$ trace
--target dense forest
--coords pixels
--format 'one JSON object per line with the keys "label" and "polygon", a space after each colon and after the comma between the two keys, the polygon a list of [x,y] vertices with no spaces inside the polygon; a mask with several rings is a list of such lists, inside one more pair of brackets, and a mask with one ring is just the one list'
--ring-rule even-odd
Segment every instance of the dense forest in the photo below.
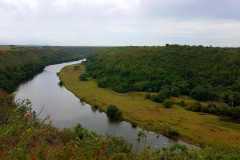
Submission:
{"label": "dense forest", "polygon": [[77,60],[87,57],[87,55],[91,55],[96,53],[102,48],[98,47],[45,47],[29,47],[16,46],[6,49],[0,49],[0,90],[5,90],[11,92],[17,84],[26,79],[32,76],[36,73],[42,71],[46,65],[54,64],[59,63],[70,61]]}
{"label": "dense forest", "polygon": [[88,74],[94,79],[95,79],[99,87],[108,88],[112,89],[117,92],[139,91],[154,92],[162,91],[169,96],[188,95],[200,101],[220,101],[228,103],[231,106],[235,106],[240,105],[240,48],[226,48],[214,47],[170,45],[165,46],[143,47],[136,47],[132,46],[128,47],[117,47],[107,48],[101,51],[100,53],[89,58],[86,66]]}

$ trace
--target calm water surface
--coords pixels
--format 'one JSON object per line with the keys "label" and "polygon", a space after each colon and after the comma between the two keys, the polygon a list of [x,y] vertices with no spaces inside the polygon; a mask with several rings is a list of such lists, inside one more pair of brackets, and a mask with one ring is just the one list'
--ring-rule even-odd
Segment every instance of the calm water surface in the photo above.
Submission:
{"label": "calm water surface", "polygon": [[[139,128],[132,128],[131,124],[124,121],[111,121],[106,115],[106,114],[92,109],[90,105],[82,102],[64,87],[61,87],[58,85],[59,79],[56,73],[60,71],[63,67],[68,65],[80,63],[85,60],[71,62],[47,66],[42,73],[38,74],[31,80],[22,84],[18,87],[14,93],[16,94],[16,99],[29,99],[33,104],[32,109],[39,113],[43,107],[43,110],[39,117],[41,118],[45,118],[47,114],[51,114],[52,124],[59,128],[69,127],[68,128],[74,127],[77,123],[81,123],[83,127],[96,132],[103,135],[107,133],[114,135],[123,137],[134,145],[134,149],[138,143],[136,141],[137,135],[140,130]],[[157,146],[159,148],[166,146],[170,146],[176,143],[184,144],[190,147],[191,146],[183,142],[174,140],[161,135],[155,142],[156,134],[152,132],[148,132],[147,137],[147,144],[151,143],[151,149],[153,149]],[[140,148],[144,146],[142,145]]]}

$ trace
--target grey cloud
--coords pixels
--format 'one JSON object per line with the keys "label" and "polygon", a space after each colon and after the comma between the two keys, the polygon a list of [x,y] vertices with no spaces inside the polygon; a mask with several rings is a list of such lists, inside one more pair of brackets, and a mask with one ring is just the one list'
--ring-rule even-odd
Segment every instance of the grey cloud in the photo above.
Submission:
{"label": "grey cloud", "polygon": [[28,44],[32,42],[45,45],[47,44],[52,45],[164,45],[165,43],[194,44],[212,45],[217,44],[221,45],[225,44],[229,46],[238,44],[236,40],[240,40],[239,27],[240,29],[240,10],[236,7],[240,6],[240,1],[234,0],[129,0],[119,0],[115,1],[111,0],[66,0],[66,3],[62,3],[58,0],[36,0],[36,5],[31,3],[35,1],[7,0],[0,1],[0,43],[7,42],[5,43]]}
{"label": "grey cloud", "polygon": [[16,6],[8,4],[1,2],[0,3],[0,13],[2,13],[6,11],[8,12],[10,10],[15,10],[18,8]]}
{"label": "grey cloud", "polygon": [[228,19],[240,21],[240,9],[239,11],[240,1],[238,0],[172,0],[166,1],[152,0],[144,1],[146,0],[141,0],[142,8],[142,14],[147,18],[167,18],[188,19],[200,18],[207,19]]}

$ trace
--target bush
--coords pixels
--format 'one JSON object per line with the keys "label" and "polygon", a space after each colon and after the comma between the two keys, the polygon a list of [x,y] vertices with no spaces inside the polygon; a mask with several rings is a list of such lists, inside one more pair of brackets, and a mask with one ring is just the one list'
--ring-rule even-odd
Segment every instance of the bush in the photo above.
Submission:
{"label": "bush", "polygon": [[117,109],[119,108],[113,105],[110,105],[107,109],[107,116],[111,118],[115,118],[120,119],[122,118],[122,111],[119,109]]}
{"label": "bush", "polygon": [[218,105],[217,109],[217,113],[218,115],[222,115],[231,116],[232,115],[232,111],[230,107],[225,105]]}
{"label": "bush", "polygon": [[74,70],[79,70],[80,66],[73,66],[74,68]]}
{"label": "bush", "polygon": [[164,99],[166,99],[166,97],[164,93],[160,91],[159,94],[155,95],[152,95],[151,98],[152,101],[160,103],[163,103]]}
{"label": "bush", "polygon": [[173,105],[173,101],[168,99],[165,99],[163,102],[163,104],[165,108],[169,108]]}
{"label": "bush", "polygon": [[131,122],[132,127],[135,128],[137,127],[137,123],[135,122]]}
{"label": "bush", "polygon": [[148,93],[145,95],[145,99],[151,99],[151,97],[150,93]]}
{"label": "bush", "polygon": [[240,106],[239,106],[232,108],[232,118],[235,119],[240,119]]}
{"label": "bush", "polygon": [[88,74],[84,74],[86,73],[82,74],[79,76],[79,80],[82,81],[87,81]]}
{"label": "bush", "polygon": [[183,107],[187,106],[186,105],[185,101],[181,100],[180,103],[181,106]]}
{"label": "bush", "polygon": [[72,130],[68,128],[64,128],[60,133],[59,135],[64,145],[65,145],[72,140],[76,140],[74,139],[78,136],[73,132],[75,131],[72,131]]}
{"label": "bush", "polygon": [[177,130],[172,128],[172,127],[167,124],[162,124],[160,127],[162,133],[167,136],[179,136],[180,135],[178,131]]}
{"label": "bush", "polygon": [[63,81],[59,81],[58,85],[61,87],[63,86]]}
{"label": "bush", "polygon": [[201,103],[200,102],[196,102],[196,103],[189,105],[191,106],[187,109],[195,112],[200,112],[201,110]]}
{"label": "bush", "polygon": [[[142,159],[203,159],[239,159],[240,155],[240,151],[239,147],[223,145],[216,144],[215,142],[211,145],[202,146],[201,149],[195,150],[193,149],[189,150],[184,146],[179,144],[169,147],[165,147],[150,151],[147,145],[144,150],[139,150],[139,153],[134,151],[131,144],[122,138],[109,135],[107,132],[105,136],[88,130],[79,124],[71,130],[66,128],[60,131],[49,123],[44,123],[51,117],[48,115],[42,120],[39,119],[37,114],[31,108],[32,103],[28,100],[18,101],[14,101],[15,97],[4,92],[0,92],[0,145],[0,159],[33,159],[31,160],[50,159],[58,160],[67,159],[80,159],[84,160],[101,159],[107,160]],[[160,131],[165,135],[175,137],[179,135],[178,131],[167,124],[162,124],[160,127]],[[146,144],[147,134],[143,131],[139,131],[137,142]],[[236,114],[235,118],[239,118],[240,107],[234,107],[231,112]],[[118,108],[116,107],[109,107],[110,108]]]}
{"label": "bush", "polygon": [[210,103],[210,105],[209,103],[207,107],[208,113],[215,114],[217,110],[216,105],[214,103]]}

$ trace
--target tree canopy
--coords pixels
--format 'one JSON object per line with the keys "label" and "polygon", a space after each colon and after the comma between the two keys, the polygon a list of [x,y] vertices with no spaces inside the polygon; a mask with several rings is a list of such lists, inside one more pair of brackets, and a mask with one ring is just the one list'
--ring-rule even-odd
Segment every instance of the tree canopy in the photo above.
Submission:
{"label": "tree canopy", "polygon": [[99,87],[108,88],[118,92],[138,91],[157,92],[164,89],[164,93],[168,96],[177,96],[181,94],[189,95],[198,100],[203,101],[211,100],[228,102],[233,104],[235,106],[240,104],[240,93],[239,91],[240,87],[240,48],[229,48],[194,46],[169,45],[165,47],[158,46],[156,47],[116,47],[106,48],[100,51],[100,53],[88,58],[88,61],[86,65],[88,74],[95,79]]}
{"label": "tree canopy", "polygon": [[43,70],[45,66],[58,63],[77,60],[85,58],[89,55],[95,54],[101,50],[101,47],[27,47],[17,46],[13,48],[15,49],[4,50],[0,48],[0,90],[5,90],[9,92],[13,91],[15,86],[24,80],[29,78],[34,75],[34,74]]}

